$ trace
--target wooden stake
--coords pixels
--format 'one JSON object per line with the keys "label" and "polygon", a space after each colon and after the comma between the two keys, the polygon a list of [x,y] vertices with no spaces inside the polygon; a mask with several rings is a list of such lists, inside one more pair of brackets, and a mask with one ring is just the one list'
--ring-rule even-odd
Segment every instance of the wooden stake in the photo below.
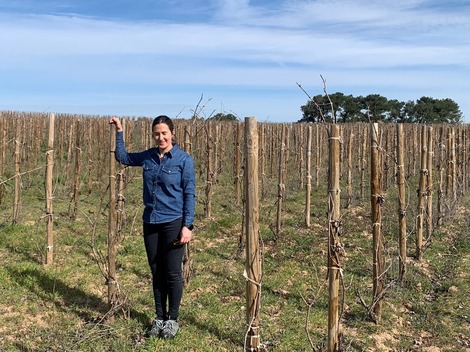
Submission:
{"label": "wooden stake", "polygon": [[286,146],[285,142],[286,136],[286,128],[284,128],[284,125],[281,125],[281,146],[279,152],[278,178],[278,195],[277,206],[276,229],[276,237],[279,237],[282,227],[282,209],[284,193],[285,188],[284,179],[284,172],[285,168],[284,168],[286,152]]}
{"label": "wooden stake", "polygon": [[439,136],[439,150],[438,167],[439,173],[438,177],[437,210],[437,221],[436,223],[438,226],[442,224],[444,213],[443,205],[444,201],[444,178],[446,170],[444,163],[446,153],[445,150],[446,150],[444,141],[444,137],[445,131],[443,126],[441,126]]}
{"label": "wooden stake", "polygon": [[235,176],[234,180],[235,188],[235,195],[236,205],[239,207],[241,199],[241,183],[240,183],[242,171],[241,170],[241,134],[242,124],[237,122],[236,127],[235,150],[235,156],[234,161],[235,159],[234,170]]}
{"label": "wooden stake", "polygon": [[447,134],[447,158],[446,179],[446,186],[445,191],[446,199],[447,203],[451,198],[451,194],[453,186],[453,179],[452,181],[453,174],[452,172],[453,168],[452,164],[453,162],[452,155],[453,157],[452,146],[452,129],[448,127]]}
{"label": "wooden stake", "polygon": [[318,187],[320,183],[319,176],[321,165],[321,158],[322,138],[322,134],[320,128],[320,124],[315,124],[316,136],[316,158],[315,163],[316,161],[315,170],[315,186]]}
{"label": "wooden stake", "polygon": [[348,198],[346,207],[348,208],[351,206],[353,198],[352,176],[352,165],[354,133],[353,129],[351,128],[349,137],[348,146],[348,154],[347,181],[347,194]]}
{"label": "wooden stake", "polygon": [[451,155],[450,159],[451,161],[451,165],[452,195],[452,207],[456,207],[455,206],[457,199],[457,170],[456,149],[456,144],[455,129],[451,127],[451,149],[450,147]]}
{"label": "wooden stake", "polygon": [[399,230],[399,271],[398,278],[401,283],[404,280],[406,271],[407,247],[406,234],[406,216],[405,171],[405,166],[404,164],[405,160],[404,155],[405,151],[404,142],[403,124],[396,124],[397,150],[397,175],[398,197],[398,208]]}
{"label": "wooden stake", "polygon": [[54,125],[55,115],[51,113],[49,117],[48,149],[46,153],[46,180],[45,187],[46,209],[47,235],[46,259],[45,264],[49,265],[53,263],[54,244],[53,225],[53,176],[54,154]]}
{"label": "wooden stake", "polygon": [[75,132],[76,130],[75,157],[74,178],[73,187],[72,198],[69,205],[69,215],[72,219],[76,219],[78,208],[79,198],[79,194],[81,183],[80,173],[81,171],[81,154],[82,152],[80,144],[80,120],[76,120],[76,125]]}
{"label": "wooden stake", "polygon": [[373,306],[371,318],[378,324],[381,320],[381,312],[383,287],[383,243],[381,227],[383,198],[382,194],[381,185],[380,154],[379,131],[379,127],[378,123],[372,123],[370,131],[371,149],[371,205],[372,225],[373,247]]}
{"label": "wooden stake", "polygon": [[[110,130],[110,144],[109,167],[109,200],[108,223],[108,271],[107,275],[108,295],[108,307],[110,312],[115,305],[117,292],[116,271],[116,212],[115,208],[116,204],[116,179],[115,174],[116,166],[115,155],[116,133],[112,127]],[[113,317],[111,314],[111,320]]]}
{"label": "wooden stake", "polygon": [[328,352],[334,352],[339,351],[339,334],[340,330],[339,313],[339,287],[342,270],[340,259],[343,253],[343,249],[339,238],[340,234],[339,230],[340,226],[340,147],[340,129],[338,125],[334,124],[330,126],[329,151],[329,170],[328,193],[329,215],[328,263],[329,291],[328,337]]}
{"label": "wooden stake", "polygon": [[427,197],[426,210],[426,225],[427,241],[431,240],[433,229],[433,165],[434,151],[433,146],[434,142],[433,133],[433,128],[431,125],[428,129],[428,134],[427,161],[427,178],[426,182],[427,184],[426,193]]}
{"label": "wooden stake", "polygon": [[207,123],[207,143],[206,147],[207,152],[206,167],[206,184],[205,193],[206,197],[204,211],[205,209],[205,218],[211,218],[212,201],[213,179],[214,172],[213,169],[213,143],[212,128],[212,124],[209,120]]}
{"label": "wooden stake", "polygon": [[299,188],[302,189],[304,188],[304,173],[305,175],[304,168],[305,165],[304,160],[304,150],[305,152],[304,143],[304,124],[300,124],[298,125],[294,125],[294,137],[296,144],[295,152],[297,158],[296,162],[299,166]]}
{"label": "wooden stake", "polygon": [[[5,125],[6,123],[4,115],[0,112],[0,175],[4,175],[4,167],[5,163],[6,147],[7,143],[6,136],[6,130]],[[1,196],[0,198],[0,204],[1,202]]]}
{"label": "wooden stake", "polygon": [[421,151],[420,174],[418,194],[418,202],[417,221],[416,228],[417,226],[416,243],[416,259],[421,261],[422,255],[423,237],[424,219],[425,213],[424,215],[426,196],[426,183],[428,170],[427,169],[427,127],[423,124],[421,132]]}
{"label": "wooden stake", "polygon": [[263,200],[266,194],[267,186],[267,180],[266,167],[267,157],[268,153],[266,151],[267,147],[266,138],[266,131],[267,129],[266,124],[260,124],[260,139],[259,148],[260,156],[260,160],[261,166],[260,164],[261,184],[261,197]]}
{"label": "wooden stake", "polygon": [[15,176],[14,199],[13,214],[12,223],[15,224],[17,223],[19,218],[20,202],[20,178],[21,148],[20,136],[21,130],[21,121],[18,119],[16,122],[15,150]]}
{"label": "wooden stake", "polygon": [[87,148],[87,159],[88,187],[88,194],[91,194],[93,187],[93,172],[94,168],[93,157],[94,150],[93,149],[93,128],[90,126],[93,126],[93,121],[89,119],[87,125],[87,138],[87,142],[86,140]]}
{"label": "wooden stake", "polygon": [[[183,283],[186,288],[189,284],[191,275],[192,267],[190,247],[190,243],[188,243],[184,246],[183,265],[182,273],[183,277]],[[185,125],[184,130],[184,148],[187,153],[191,153],[191,125]]]}
{"label": "wooden stake", "polygon": [[366,127],[364,127],[363,132],[361,148],[360,172],[361,176],[360,192],[361,196],[361,201],[364,201],[365,195],[365,173],[366,159],[367,139],[368,141],[367,131],[368,131]]}
{"label": "wooden stake", "polygon": [[261,281],[262,271],[260,258],[259,237],[259,205],[258,182],[258,136],[256,119],[252,117],[245,119],[245,154],[246,158],[245,163],[245,191],[246,209],[245,216],[246,238],[246,265],[245,265],[247,284],[246,285],[246,320],[248,327],[247,333],[245,339],[245,351],[251,351],[256,352],[260,350],[260,307]]}
{"label": "wooden stake", "polygon": [[306,158],[306,196],[305,219],[306,227],[310,227],[311,202],[311,195],[312,179],[311,170],[312,148],[312,126],[308,124],[307,133]]}

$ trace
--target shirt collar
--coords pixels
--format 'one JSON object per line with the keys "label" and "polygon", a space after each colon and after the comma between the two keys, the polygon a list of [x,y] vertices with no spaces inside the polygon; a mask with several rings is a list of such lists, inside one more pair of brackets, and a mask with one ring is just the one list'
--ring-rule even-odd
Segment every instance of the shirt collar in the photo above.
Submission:
{"label": "shirt collar", "polygon": [[177,149],[179,149],[178,145],[177,144],[173,144],[173,147],[167,152],[164,154],[168,155],[169,158],[172,158],[175,151],[176,153]]}

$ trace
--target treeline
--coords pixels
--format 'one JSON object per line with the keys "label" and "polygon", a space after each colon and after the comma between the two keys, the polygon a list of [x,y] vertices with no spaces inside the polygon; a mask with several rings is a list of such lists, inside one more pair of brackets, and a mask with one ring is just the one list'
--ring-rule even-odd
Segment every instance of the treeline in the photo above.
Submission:
{"label": "treeline", "polygon": [[458,104],[450,98],[438,99],[423,96],[419,100],[403,102],[395,99],[390,100],[385,97],[378,94],[372,94],[365,96],[344,95],[343,93],[338,92],[333,94],[318,95],[311,98],[306,104],[301,106],[303,117],[299,122],[380,122],[429,123],[460,123],[463,119],[463,115]]}

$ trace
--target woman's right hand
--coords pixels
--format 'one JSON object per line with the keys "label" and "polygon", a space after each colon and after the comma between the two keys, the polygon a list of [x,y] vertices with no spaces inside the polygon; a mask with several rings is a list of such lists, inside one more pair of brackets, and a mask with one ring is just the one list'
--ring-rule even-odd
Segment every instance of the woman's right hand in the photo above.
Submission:
{"label": "woman's right hand", "polygon": [[122,127],[120,119],[114,116],[109,120],[109,124],[114,124],[116,127],[117,131],[122,131]]}

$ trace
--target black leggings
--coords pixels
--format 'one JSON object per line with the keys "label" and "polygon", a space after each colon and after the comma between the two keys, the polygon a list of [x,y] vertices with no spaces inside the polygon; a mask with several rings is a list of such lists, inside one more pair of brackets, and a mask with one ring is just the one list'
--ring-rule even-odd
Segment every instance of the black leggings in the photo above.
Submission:
{"label": "black leggings", "polygon": [[[182,217],[169,223],[155,224],[143,223],[144,241],[149,265],[151,270],[156,311],[156,317],[163,320],[170,319],[177,320],[183,291],[182,270],[182,261],[184,253],[184,245],[176,245],[172,242],[179,239],[182,226]],[[168,311],[167,308],[167,298],[168,300]]]}

